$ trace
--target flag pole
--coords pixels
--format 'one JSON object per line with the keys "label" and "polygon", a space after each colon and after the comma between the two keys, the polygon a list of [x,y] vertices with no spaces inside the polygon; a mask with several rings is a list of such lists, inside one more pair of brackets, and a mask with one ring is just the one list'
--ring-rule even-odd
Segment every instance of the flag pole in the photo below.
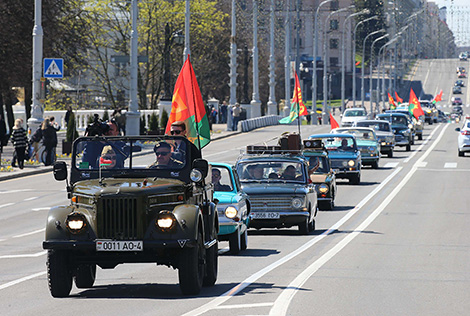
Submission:
{"label": "flag pole", "polygon": [[196,131],[198,143],[198,148],[201,152],[200,134],[199,133],[198,118],[196,104],[194,89],[193,80],[193,73],[194,71],[192,65],[190,61],[190,57],[189,53],[187,59],[188,61],[190,66],[191,74],[191,86],[193,99],[194,113],[195,113]]}

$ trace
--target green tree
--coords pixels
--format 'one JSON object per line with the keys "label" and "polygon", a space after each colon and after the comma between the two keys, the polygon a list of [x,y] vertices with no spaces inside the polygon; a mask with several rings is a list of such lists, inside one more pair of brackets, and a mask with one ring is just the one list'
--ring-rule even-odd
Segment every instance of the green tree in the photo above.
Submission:
{"label": "green tree", "polygon": [[109,119],[109,114],[107,109],[106,108],[103,114],[103,121],[108,121]]}
{"label": "green tree", "polygon": [[160,122],[161,122],[160,125],[163,129],[167,129],[166,128],[168,122],[169,116],[168,118],[168,113],[164,108],[161,115]]}
{"label": "green tree", "polygon": [[158,118],[155,113],[156,112],[153,112],[150,117],[149,120],[149,130],[152,131],[158,131]]}
{"label": "green tree", "polygon": [[67,125],[66,136],[66,141],[68,142],[72,142],[77,138],[79,137],[78,131],[76,129],[75,113],[74,115],[73,111],[70,115],[69,121]]}

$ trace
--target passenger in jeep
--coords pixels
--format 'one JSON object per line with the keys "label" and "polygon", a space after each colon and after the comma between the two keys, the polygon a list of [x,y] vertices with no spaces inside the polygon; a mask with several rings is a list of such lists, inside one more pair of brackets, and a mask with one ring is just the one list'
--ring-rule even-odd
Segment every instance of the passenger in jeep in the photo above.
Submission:
{"label": "passenger in jeep", "polygon": [[183,162],[179,161],[175,159],[171,156],[171,146],[169,143],[165,142],[161,142],[157,143],[154,148],[154,151],[156,155],[156,161],[148,167],[151,168],[162,168],[160,167],[178,168],[183,167]]}

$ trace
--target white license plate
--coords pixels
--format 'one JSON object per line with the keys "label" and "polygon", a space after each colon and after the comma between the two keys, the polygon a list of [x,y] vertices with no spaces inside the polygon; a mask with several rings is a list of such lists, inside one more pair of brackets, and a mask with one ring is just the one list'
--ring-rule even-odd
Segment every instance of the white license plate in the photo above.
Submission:
{"label": "white license plate", "polygon": [[252,214],[252,218],[255,219],[278,219],[280,218],[280,214],[276,212],[253,212]]}
{"label": "white license plate", "polygon": [[119,241],[101,240],[97,240],[96,243],[96,251],[117,251],[121,252],[130,251],[143,251],[143,241]]}

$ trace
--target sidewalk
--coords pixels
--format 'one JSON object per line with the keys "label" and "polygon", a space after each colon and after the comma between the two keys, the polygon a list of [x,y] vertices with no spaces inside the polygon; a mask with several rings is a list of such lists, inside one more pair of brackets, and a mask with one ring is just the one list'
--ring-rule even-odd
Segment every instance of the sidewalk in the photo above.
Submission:
{"label": "sidewalk", "polygon": [[[41,163],[36,165],[25,165],[22,170],[17,167],[11,169],[10,163],[13,156],[14,149],[10,141],[8,146],[3,147],[2,160],[7,160],[7,165],[1,165],[0,169],[8,167],[10,171],[0,171],[0,182],[6,180],[37,174],[50,172],[53,170],[52,166],[45,166]],[[241,133],[241,131],[226,131],[226,124],[213,124],[213,131],[211,135],[211,140],[214,141],[228,137],[237,134]],[[58,137],[58,145],[56,150],[58,154],[62,154],[62,141],[65,137],[65,131],[60,131],[57,133]],[[64,160],[70,160],[65,158]]]}

